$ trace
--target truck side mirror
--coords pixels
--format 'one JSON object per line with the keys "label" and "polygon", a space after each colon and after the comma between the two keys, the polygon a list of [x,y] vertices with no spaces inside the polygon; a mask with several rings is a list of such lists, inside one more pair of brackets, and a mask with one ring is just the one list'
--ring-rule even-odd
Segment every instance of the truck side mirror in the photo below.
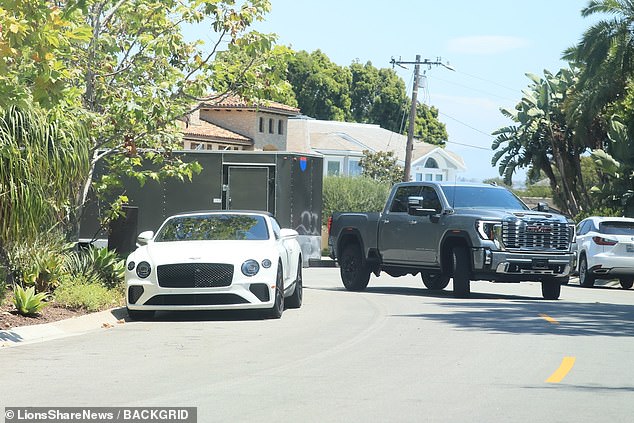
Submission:
{"label": "truck side mirror", "polygon": [[547,203],[543,202],[539,202],[537,205],[537,211],[544,212],[549,212],[549,207]]}
{"label": "truck side mirror", "polygon": [[408,214],[416,216],[429,216],[439,213],[434,209],[429,209],[423,207],[424,198],[422,197],[413,196],[408,198]]}

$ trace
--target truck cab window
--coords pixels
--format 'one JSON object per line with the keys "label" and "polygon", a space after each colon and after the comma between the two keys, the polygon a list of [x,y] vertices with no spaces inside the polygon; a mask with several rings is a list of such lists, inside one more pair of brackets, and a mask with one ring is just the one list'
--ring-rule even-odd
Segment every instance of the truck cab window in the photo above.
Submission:
{"label": "truck cab window", "polygon": [[398,188],[396,192],[392,201],[389,211],[392,212],[402,212],[406,213],[408,210],[408,198],[412,196],[418,196],[420,192],[421,188],[420,186],[403,186]]}

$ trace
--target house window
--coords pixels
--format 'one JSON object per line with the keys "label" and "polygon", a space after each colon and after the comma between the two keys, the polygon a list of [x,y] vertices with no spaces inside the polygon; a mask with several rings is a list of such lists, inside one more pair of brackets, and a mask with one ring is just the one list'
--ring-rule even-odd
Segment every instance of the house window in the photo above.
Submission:
{"label": "house window", "polygon": [[433,174],[429,173],[425,174],[425,181],[433,181]]}
{"label": "house window", "polygon": [[359,159],[349,159],[348,164],[348,176],[360,176],[362,173],[362,168],[359,164]]}
{"label": "house window", "polygon": [[282,135],[283,133],[283,122],[281,118],[278,122],[278,134]]}
{"label": "house window", "polygon": [[273,119],[269,119],[269,133],[272,134],[274,133],[274,121]]}
{"label": "house window", "polygon": [[417,182],[421,182],[423,179],[423,175],[420,173],[416,173],[415,175],[415,179]]}
{"label": "house window", "polygon": [[341,172],[341,163],[338,161],[334,161],[328,160],[327,163],[327,175],[330,176],[339,176]]}
{"label": "house window", "polygon": [[438,181],[443,181],[443,175],[441,174],[436,174],[435,176],[435,180]]}
{"label": "house window", "polygon": [[264,119],[265,118],[261,117],[259,119],[259,132],[262,133],[264,132]]}
{"label": "house window", "polygon": [[433,158],[428,158],[426,162],[424,167],[427,168],[439,168],[437,161]]}

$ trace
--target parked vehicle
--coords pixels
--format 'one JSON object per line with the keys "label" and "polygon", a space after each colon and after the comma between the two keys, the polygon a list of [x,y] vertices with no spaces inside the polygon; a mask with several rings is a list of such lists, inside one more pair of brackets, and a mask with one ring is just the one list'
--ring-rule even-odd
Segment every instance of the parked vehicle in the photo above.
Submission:
{"label": "parked vehicle", "polygon": [[178,214],[167,218],[155,234],[151,231],[142,232],[138,238],[139,248],[128,256],[126,263],[126,297],[129,316],[134,319],[151,318],[155,311],[171,310],[261,309],[267,317],[280,318],[285,306],[292,308],[301,308],[303,294],[302,277],[302,257],[296,231],[291,229],[281,229],[275,218],[266,212],[213,211]]}
{"label": "parked vehicle", "polygon": [[597,279],[619,279],[622,288],[629,289],[633,286],[634,278],[634,218],[604,217],[593,216],[582,220],[577,226],[577,238],[574,246],[576,257],[576,271],[579,275],[579,282],[581,286],[592,287]]}
{"label": "parked vehicle", "polygon": [[571,243],[574,238],[574,224],[563,216],[548,211],[545,205],[540,205],[541,211],[533,211],[509,190],[495,185],[436,182],[410,182],[395,184],[382,213],[340,213],[332,216],[329,234],[330,256],[338,261],[344,286],[350,290],[364,290],[372,272],[378,276],[382,270],[393,276],[420,273],[425,286],[430,289],[444,289],[453,277],[453,293],[458,297],[469,296],[471,279],[501,282],[540,281],[543,298],[556,300],[560,295],[561,283],[567,283],[573,262]]}

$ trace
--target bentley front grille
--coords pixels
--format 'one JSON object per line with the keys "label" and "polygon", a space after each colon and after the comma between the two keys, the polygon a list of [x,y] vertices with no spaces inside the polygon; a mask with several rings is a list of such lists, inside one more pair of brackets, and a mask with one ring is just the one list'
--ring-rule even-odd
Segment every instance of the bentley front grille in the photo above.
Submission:
{"label": "bentley front grille", "polygon": [[545,221],[519,221],[503,222],[502,231],[502,239],[507,249],[512,250],[553,252],[566,252],[570,250],[571,229],[569,225],[565,223]]}
{"label": "bentley front grille", "polygon": [[158,284],[162,287],[177,288],[201,288],[222,287],[231,286],[234,269],[233,265],[229,264],[199,263],[185,263],[179,264],[159,265],[157,268]]}

